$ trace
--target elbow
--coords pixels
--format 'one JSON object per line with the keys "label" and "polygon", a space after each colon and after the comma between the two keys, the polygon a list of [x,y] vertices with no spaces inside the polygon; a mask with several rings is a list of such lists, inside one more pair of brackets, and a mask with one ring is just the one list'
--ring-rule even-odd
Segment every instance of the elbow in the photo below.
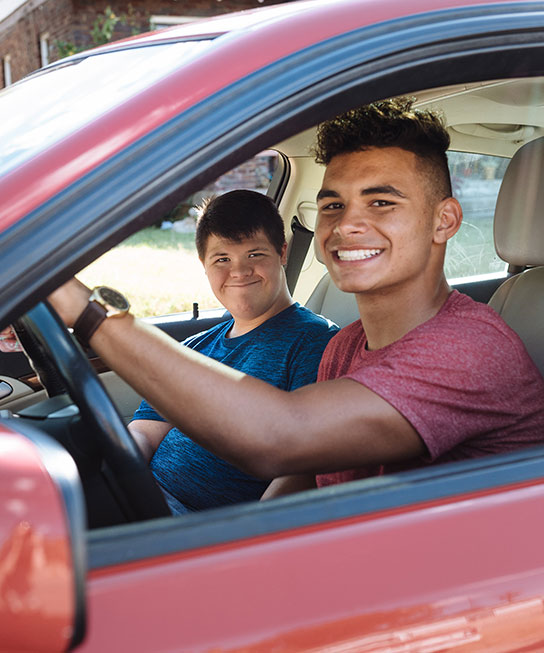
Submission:
{"label": "elbow", "polygon": [[249,452],[245,459],[242,463],[244,471],[258,478],[268,480],[301,472],[301,467],[300,462],[294,454],[294,447],[289,445],[285,437],[280,438],[269,438],[265,444]]}

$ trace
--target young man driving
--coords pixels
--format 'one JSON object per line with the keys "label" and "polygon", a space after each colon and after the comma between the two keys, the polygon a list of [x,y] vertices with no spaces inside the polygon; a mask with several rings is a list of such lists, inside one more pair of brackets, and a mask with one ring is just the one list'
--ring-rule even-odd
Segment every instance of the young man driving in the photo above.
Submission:
{"label": "young man driving", "polygon": [[[544,382],[518,337],[490,308],[452,290],[445,279],[443,267],[446,244],[460,226],[463,211],[452,196],[446,156],[450,138],[436,114],[414,110],[407,100],[390,100],[355,110],[319,126],[316,158],[327,165],[318,200],[317,247],[337,287],[355,294],[361,318],[332,339],[323,357],[318,382],[289,393],[208,360],[192,351],[180,348],[166,336],[127,315],[103,320],[91,339],[93,349],[170,420],[204,447],[252,474],[263,478],[280,477],[269,489],[268,496],[316,485],[336,483],[384,470],[413,467],[432,462],[468,458],[542,442],[544,434]],[[68,325],[72,325],[87,305],[90,291],[73,280],[52,295],[52,302]]]}
{"label": "young man driving", "polygon": [[[322,353],[329,340],[339,330],[335,325],[294,302],[288,290],[283,266],[286,261],[286,245],[283,221],[273,201],[265,195],[249,190],[235,190],[208,201],[201,208],[196,231],[196,248],[213,292],[222,305],[230,312],[232,319],[187,339],[183,344],[191,349],[287,391],[315,382]],[[144,399],[128,428],[143,451],[172,511],[176,514],[246,501],[259,499],[267,487],[268,481],[248,475],[201,447],[189,437],[166,421]]]}

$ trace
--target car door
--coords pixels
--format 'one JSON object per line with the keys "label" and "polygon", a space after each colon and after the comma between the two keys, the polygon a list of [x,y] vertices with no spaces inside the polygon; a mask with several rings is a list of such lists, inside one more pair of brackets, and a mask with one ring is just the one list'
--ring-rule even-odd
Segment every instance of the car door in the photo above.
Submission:
{"label": "car door", "polygon": [[[536,650],[542,646],[544,583],[540,520],[544,497],[543,448],[427,468],[278,499],[269,503],[241,505],[173,519],[168,518],[93,530],[87,537],[89,569],[86,587],[88,618],[86,638],[78,650],[171,650],[490,651]],[[26,288],[4,292],[3,317],[5,323],[106,248],[109,238],[118,241],[139,222],[152,223],[154,206],[195,189],[203,175],[211,178],[249,156],[349,107],[383,97],[482,80],[543,74],[544,14],[540,3],[503,3],[483,12],[481,5],[443,8],[420,1],[411,6],[412,16],[397,16],[395,2],[380,13],[379,3],[339,3],[334,9],[344,15],[344,30],[271,63],[218,92],[146,139],[145,146],[115,158],[123,179],[138,185],[138,206],[129,198],[135,188],[119,188],[108,197],[107,208],[90,206],[96,177],[87,179],[35,212],[31,219],[39,226],[60,207],[64,222],[75,219],[83,206],[89,210],[87,233],[100,241],[67,244],[48,262],[47,277],[36,283],[37,273],[25,265]],[[292,39],[304,25],[305,34],[321,29],[329,14],[317,13],[271,31],[273,38],[285,37],[284,27],[290,26]],[[384,21],[355,28],[357,18],[374,8]],[[158,166],[152,177],[146,164],[151,156]],[[108,161],[101,173],[100,184],[112,169]],[[23,246],[14,234],[14,251],[20,254]],[[93,218],[101,217],[100,231]]]}
{"label": "car door", "polygon": [[[106,644],[108,615],[119,600],[126,600],[125,626],[114,633],[116,646],[138,644],[126,634],[133,616],[141,611],[138,596],[153,596],[153,607],[145,616],[164,637],[165,650],[183,639],[188,649],[225,648],[232,650],[408,650],[412,651],[449,650],[484,651],[537,650],[541,643],[542,615],[542,557],[533,542],[538,539],[543,490],[541,448],[523,454],[443,466],[387,479],[383,478],[277,500],[269,505],[239,507],[191,517],[185,524],[171,522],[90,534],[90,593],[95,616],[95,639],[90,635],[87,651]],[[395,33],[395,44],[403,55],[379,58],[345,72],[344,84],[353,83],[358,101],[405,92],[415,85],[446,84],[477,76],[503,77],[514,67],[528,73],[539,57],[542,40],[512,26],[523,17],[512,4],[513,14],[493,12],[488,23],[483,17],[469,39],[461,12],[442,17],[441,44],[424,42],[411,51],[408,45],[425,23],[423,18],[406,25],[404,51]],[[335,109],[354,101],[341,83],[329,79],[304,93],[304,102],[320,89],[327,101],[335,88]],[[504,56],[505,41],[497,36],[500,31],[509,33],[508,56]],[[129,537],[135,559],[123,558]],[[378,44],[371,39],[365,41],[365,54]],[[143,594],[127,596],[137,586]],[[443,36],[463,33],[461,40]],[[183,599],[190,594],[189,609]]]}

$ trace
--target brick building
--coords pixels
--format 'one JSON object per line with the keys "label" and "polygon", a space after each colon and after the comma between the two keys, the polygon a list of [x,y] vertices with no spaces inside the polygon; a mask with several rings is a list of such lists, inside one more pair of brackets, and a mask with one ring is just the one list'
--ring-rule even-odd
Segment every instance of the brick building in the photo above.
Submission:
{"label": "brick building", "polygon": [[[213,15],[277,3],[281,0],[129,0],[45,0],[0,0],[0,87],[9,85],[34,70],[71,52],[73,48],[85,50],[107,34],[109,26],[113,28],[111,41],[153,28]],[[93,28],[97,23],[100,30],[93,36]]]}

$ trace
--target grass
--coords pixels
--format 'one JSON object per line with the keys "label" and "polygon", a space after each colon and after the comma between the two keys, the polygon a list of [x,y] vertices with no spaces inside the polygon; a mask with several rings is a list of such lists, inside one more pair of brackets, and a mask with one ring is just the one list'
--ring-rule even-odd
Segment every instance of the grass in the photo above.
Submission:
{"label": "grass", "polygon": [[506,265],[497,255],[494,247],[492,217],[490,219],[484,220],[463,221],[462,225],[458,233],[448,242],[445,264],[446,277],[450,279],[503,271]]}
{"label": "grass", "polygon": [[130,299],[134,314],[140,317],[173,313],[183,311],[192,310],[193,302],[198,301],[200,309],[217,307],[219,303],[211,291],[194,246],[194,233],[181,233],[149,227],[135,234],[122,243],[105,254],[79,273],[78,278],[90,287],[98,285],[109,285],[118,289]]}

